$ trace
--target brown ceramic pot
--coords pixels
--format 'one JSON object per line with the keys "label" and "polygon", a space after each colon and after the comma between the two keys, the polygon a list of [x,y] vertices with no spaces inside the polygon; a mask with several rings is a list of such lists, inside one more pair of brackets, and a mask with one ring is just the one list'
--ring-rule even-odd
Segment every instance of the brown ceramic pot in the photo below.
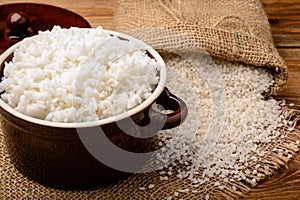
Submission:
{"label": "brown ceramic pot", "polygon": [[[95,122],[75,123],[61,123],[51,122],[30,117],[16,111],[0,99],[0,109],[2,126],[2,130],[5,136],[6,145],[12,162],[19,171],[27,177],[44,185],[57,188],[68,189],[87,189],[96,188],[108,184],[126,177],[142,168],[149,159],[152,151],[156,150],[155,143],[157,143],[157,139],[155,135],[159,130],[172,128],[181,124],[187,116],[187,107],[183,101],[169,92],[165,87],[166,79],[166,67],[164,61],[154,49],[148,48],[148,54],[155,59],[161,66],[159,83],[151,96],[138,106],[127,112],[116,116]],[[13,51],[17,48],[20,42],[7,50],[0,57],[0,75],[3,76],[3,70],[6,62],[10,60],[13,56]],[[153,104],[160,104],[167,110],[172,110],[173,112],[166,114],[153,109]],[[126,35],[114,32],[109,32],[112,34],[129,41],[135,39]]]}

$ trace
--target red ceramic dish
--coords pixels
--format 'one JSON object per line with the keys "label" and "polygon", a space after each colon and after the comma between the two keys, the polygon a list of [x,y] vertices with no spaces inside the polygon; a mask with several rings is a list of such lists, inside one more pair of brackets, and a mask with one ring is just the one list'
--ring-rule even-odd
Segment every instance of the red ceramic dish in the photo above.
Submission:
{"label": "red ceramic dish", "polygon": [[[23,36],[29,36],[36,35],[40,31],[51,30],[54,25],[58,25],[64,28],[76,27],[85,28],[91,28],[90,24],[81,16],[71,11],[58,7],[50,5],[43,4],[29,3],[15,3],[13,4],[8,4],[0,5],[0,54],[2,53],[11,46],[21,40]],[[21,38],[16,38],[12,32],[19,32],[13,29],[17,29],[21,29],[21,34]],[[25,14],[25,17],[18,19],[19,16],[15,15],[14,16],[15,12]],[[27,22],[24,23],[24,18],[28,18],[27,19],[29,23],[27,26]],[[8,18],[13,24],[7,22]],[[22,30],[25,26],[25,34]]]}

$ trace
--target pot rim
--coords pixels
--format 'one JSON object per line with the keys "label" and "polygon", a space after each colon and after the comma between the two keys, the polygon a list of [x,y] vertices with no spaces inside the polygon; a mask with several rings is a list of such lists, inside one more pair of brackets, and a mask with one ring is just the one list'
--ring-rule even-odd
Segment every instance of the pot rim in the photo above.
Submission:
{"label": "pot rim", "polygon": [[[140,40],[125,34],[109,30],[104,30],[113,35],[136,42],[141,43],[145,45],[145,49],[151,54],[160,66],[159,77],[159,82],[155,89],[149,97],[137,106],[127,111],[117,115],[107,118],[95,121],[87,122],[74,122],[70,123],[58,122],[54,122],[40,119],[29,116],[17,111],[10,106],[6,103],[0,97],[0,107],[5,111],[11,114],[16,117],[35,124],[52,127],[59,128],[84,128],[98,126],[111,123],[116,122],[134,115],[144,110],[148,107],[158,98],[165,88],[166,84],[167,75],[166,66],[164,61],[157,51],[151,47]],[[16,49],[19,47],[21,42],[19,42],[8,49],[2,54],[0,56],[0,63],[3,63],[7,57],[11,55],[14,51]],[[84,29],[91,29],[89,28],[81,28]]]}

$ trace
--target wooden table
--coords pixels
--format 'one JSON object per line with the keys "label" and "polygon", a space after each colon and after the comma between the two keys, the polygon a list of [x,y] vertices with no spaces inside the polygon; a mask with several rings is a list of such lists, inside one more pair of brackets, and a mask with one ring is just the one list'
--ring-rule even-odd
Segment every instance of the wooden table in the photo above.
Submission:
{"label": "wooden table", "polygon": [[[272,31],[275,44],[278,49],[280,54],[284,59],[288,67],[289,75],[289,79],[284,91],[279,94],[278,99],[285,99],[298,105],[300,105],[300,0],[261,0],[262,3],[267,14],[272,27]],[[295,159],[291,161],[288,165],[284,167],[275,175],[261,184],[250,193],[245,199],[300,199],[300,152]]]}
{"label": "wooden table", "polygon": [[[289,68],[289,81],[283,92],[279,94],[278,99],[285,99],[289,102],[293,102],[300,105],[300,0],[261,0],[268,15],[272,28],[275,43],[281,55],[286,62]],[[248,199],[300,199],[300,152],[297,157],[284,167],[276,174],[272,177],[260,184],[245,198]],[[81,0],[83,1],[72,0],[1,0],[0,4],[19,2],[25,2],[46,3],[66,8],[75,12],[86,18],[93,27],[100,25],[106,29],[110,29],[115,7],[116,5],[115,0]]]}

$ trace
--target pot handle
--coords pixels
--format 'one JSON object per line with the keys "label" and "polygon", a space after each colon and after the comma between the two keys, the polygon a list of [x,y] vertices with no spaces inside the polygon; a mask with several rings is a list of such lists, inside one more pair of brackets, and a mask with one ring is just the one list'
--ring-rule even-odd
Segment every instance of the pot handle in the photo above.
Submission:
{"label": "pot handle", "polygon": [[[157,116],[157,114],[164,119],[164,124],[162,130],[174,128],[178,126],[184,122],[187,116],[188,112],[187,106],[186,105],[184,101],[170,92],[166,87],[163,92],[161,94],[157,99],[155,103],[162,106],[164,110],[158,111],[153,111],[153,108],[151,113],[152,113]],[[169,113],[165,113],[163,112],[167,112],[170,111]]]}

